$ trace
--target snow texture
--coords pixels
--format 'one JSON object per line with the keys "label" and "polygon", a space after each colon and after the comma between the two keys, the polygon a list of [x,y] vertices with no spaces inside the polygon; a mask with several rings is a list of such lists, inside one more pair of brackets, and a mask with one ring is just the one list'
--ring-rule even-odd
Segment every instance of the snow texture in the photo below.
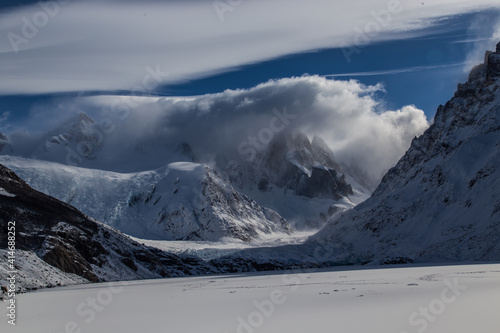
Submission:
{"label": "snow texture", "polygon": [[288,235],[293,231],[286,220],[273,210],[261,206],[246,196],[239,193],[228,183],[206,165],[189,162],[175,162],[157,170],[126,174],[67,166],[55,163],[5,156],[0,156],[0,162],[16,171],[21,177],[37,190],[53,196],[76,207],[86,214],[111,226],[125,233],[140,238],[161,240],[208,240],[215,241],[227,237],[248,241],[272,234]]}
{"label": "snow texture", "polygon": [[[73,207],[32,189],[10,170],[0,164],[0,186],[15,196],[0,196],[0,228],[7,231],[7,226],[14,227],[15,241],[14,260],[12,264],[17,272],[17,284],[21,290],[87,282],[95,282],[138,279],[213,273],[219,271],[212,266],[195,257],[186,255],[179,256],[140,244],[110,227],[91,219]],[[6,286],[8,276],[7,255],[13,256],[6,251],[8,240],[7,233],[0,233],[0,254],[4,263],[0,272],[0,286]]]}
{"label": "snow texture", "polygon": [[[500,325],[498,310],[500,306],[500,265],[496,264],[424,267],[418,266],[378,269],[339,268],[314,272],[310,271],[280,274],[245,274],[100,284],[40,290],[18,296],[18,328],[23,332],[86,332],[100,333],[105,332],[172,332],[181,333],[204,332],[248,333],[252,332],[269,333],[283,332],[292,333],[314,332],[318,333],[335,332],[414,333],[418,332],[443,333],[497,332]],[[8,328],[5,305],[1,312],[0,330],[4,332]]]}

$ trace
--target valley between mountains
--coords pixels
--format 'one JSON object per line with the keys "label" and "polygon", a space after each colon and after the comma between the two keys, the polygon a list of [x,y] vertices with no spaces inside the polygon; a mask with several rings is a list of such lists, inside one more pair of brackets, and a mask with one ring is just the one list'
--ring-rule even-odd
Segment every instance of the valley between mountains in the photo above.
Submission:
{"label": "valley between mountains", "polygon": [[[266,146],[254,151],[251,158],[240,158],[229,151],[213,155],[210,160],[188,141],[179,142],[172,150],[154,142],[136,142],[133,165],[113,164],[105,153],[107,146],[98,142],[97,122],[83,114],[24,146],[16,146],[16,140],[2,135],[0,191],[0,223],[4,229],[10,221],[16,221],[19,258],[16,264],[21,288],[28,289],[81,283],[270,270],[319,268],[337,265],[496,261],[500,259],[500,88],[500,43],[495,52],[487,52],[484,63],[473,68],[467,82],[459,85],[454,97],[438,110],[431,126],[421,135],[414,138],[404,156],[382,177],[378,186],[374,187],[375,178],[357,164],[339,160],[330,147],[318,136],[311,137],[300,131],[285,130],[274,133]],[[93,142],[93,149],[84,153],[79,166],[62,164],[68,153],[78,151]],[[151,157],[161,153],[164,161],[157,168],[137,170],[153,163]],[[0,273],[2,286],[6,283],[7,270],[3,267]],[[3,233],[0,242],[3,248],[7,243],[7,236]],[[7,256],[6,250],[0,250],[3,257]]]}

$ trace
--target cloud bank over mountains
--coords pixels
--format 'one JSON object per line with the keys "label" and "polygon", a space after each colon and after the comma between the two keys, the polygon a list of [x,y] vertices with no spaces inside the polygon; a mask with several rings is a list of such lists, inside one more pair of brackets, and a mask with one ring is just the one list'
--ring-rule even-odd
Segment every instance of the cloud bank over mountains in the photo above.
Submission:
{"label": "cloud bank over mountains", "polygon": [[155,1],[136,3],[129,1],[66,1],[55,0],[0,12],[0,94],[29,93],[48,93],[64,91],[134,89],[148,74],[148,68],[159,68],[161,83],[172,83],[201,77],[269,59],[315,49],[345,47],[347,66],[350,56],[362,50],[364,44],[425,34],[421,29],[437,25],[443,18],[498,6],[498,0],[465,1],[461,0],[446,0],[427,2],[404,0],[359,1],[355,3],[323,0],[312,0],[307,3],[297,0],[285,0],[219,1],[218,9],[212,1]]}
{"label": "cloud bank over mountains", "polygon": [[[311,138],[315,135],[322,137],[332,149],[339,161],[349,165],[353,163],[360,167],[372,179],[379,179],[383,173],[393,166],[408,148],[413,137],[421,135],[429,126],[424,112],[413,106],[406,106],[399,110],[386,110],[378,95],[384,91],[382,85],[368,86],[355,81],[336,81],[317,76],[305,76],[269,81],[250,89],[225,91],[220,93],[193,97],[159,98],[155,97],[111,96],[80,97],[75,100],[58,101],[55,105],[37,109],[37,128],[45,128],[44,121],[52,125],[54,119],[68,118],[84,111],[100,124],[100,144],[93,150],[100,150],[96,161],[100,167],[117,170],[137,171],[131,156],[140,156],[141,167],[161,167],[182,142],[188,142],[199,160],[220,163],[218,159],[242,161],[254,158],[256,151],[262,150],[273,137],[282,131],[302,131]],[[39,134],[20,131],[9,136],[13,145],[23,146],[26,153],[39,138]]]}

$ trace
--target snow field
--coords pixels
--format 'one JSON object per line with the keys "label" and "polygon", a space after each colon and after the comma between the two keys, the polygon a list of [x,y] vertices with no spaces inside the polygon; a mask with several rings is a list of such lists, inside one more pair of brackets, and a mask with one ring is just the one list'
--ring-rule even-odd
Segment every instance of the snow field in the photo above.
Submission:
{"label": "snow field", "polygon": [[[370,269],[339,267],[335,269],[311,272],[244,274],[125,282],[65,287],[18,295],[19,313],[17,332],[94,332],[212,332],[222,333],[287,332],[360,332],[391,333],[496,332],[500,326],[500,264],[422,267],[418,266],[404,266]],[[5,318],[0,324],[3,333],[7,324]]]}

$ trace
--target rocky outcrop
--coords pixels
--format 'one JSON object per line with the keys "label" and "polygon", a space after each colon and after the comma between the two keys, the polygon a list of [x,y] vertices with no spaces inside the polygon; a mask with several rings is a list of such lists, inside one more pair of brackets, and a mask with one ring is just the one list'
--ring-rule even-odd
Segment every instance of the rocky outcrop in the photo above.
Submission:
{"label": "rocky outcrop", "polygon": [[496,47],[496,52],[488,55],[487,62],[485,66],[487,70],[487,80],[492,80],[497,79],[500,75],[500,43],[498,43]]}
{"label": "rocky outcrop", "polygon": [[199,161],[198,157],[196,155],[193,151],[191,146],[187,142],[183,142],[178,145],[178,146],[175,151],[175,153],[179,153],[179,154],[187,159],[187,161],[192,162],[198,163]]}
{"label": "rocky outcrop", "polygon": [[351,186],[347,183],[339,165],[335,161],[333,153],[322,139],[315,137],[310,141],[306,135],[300,132],[294,133],[288,133],[282,132],[273,138],[262,157],[262,176],[271,183],[283,188],[293,190],[296,194],[312,198],[317,197],[327,198],[338,200],[353,193]]}
{"label": "rocky outcrop", "polygon": [[382,263],[393,262],[395,258],[404,258],[408,261],[426,261],[500,260],[500,150],[500,79],[499,72],[500,43],[496,51],[487,53],[484,64],[475,67],[471,72],[468,82],[459,85],[454,97],[437,111],[434,123],[422,136],[414,139],[409,149],[394,168],[389,170],[370,199],[331,221],[310,241],[325,244],[331,249],[330,260],[339,262],[348,257],[355,261],[371,260]]}
{"label": "rocky outcrop", "polygon": [[[66,277],[79,277],[75,282],[87,281],[91,282],[177,276],[215,272],[215,269],[197,258],[189,257],[181,257],[139,244],[122,234],[88,217],[71,206],[32,189],[12,171],[0,164],[0,228],[6,231],[9,222],[15,222],[16,250],[35,254],[46,266],[66,274]],[[1,232],[0,237],[0,249],[7,249],[7,233]],[[33,277],[27,276],[26,285],[33,285]],[[0,281],[6,277],[2,275],[3,270],[0,270]],[[27,269],[33,270],[33,260]],[[24,268],[16,266],[21,272]],[[40,270],[47,269],[40,265]]]}
{"label": "rocky outcrop", "polygon": [[94,120],[84,113],[80,113],[79,115],[71,119],[55,131],[49,134],[50,137],[45,141],[44,150],[48,152],[58,147],[70,146],[76,150],[77,149],[81,151],[81,155],[91,158],[102,140],[102,134]]}

